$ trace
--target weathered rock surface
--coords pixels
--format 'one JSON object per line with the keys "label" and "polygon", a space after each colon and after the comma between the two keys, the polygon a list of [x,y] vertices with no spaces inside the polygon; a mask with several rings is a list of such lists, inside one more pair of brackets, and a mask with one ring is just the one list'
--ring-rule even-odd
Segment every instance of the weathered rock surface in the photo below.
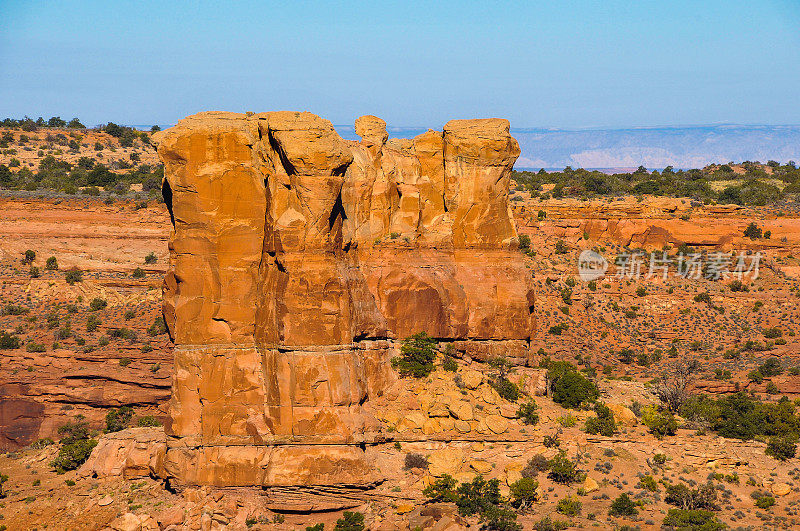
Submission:
{"label": "weathered rock surface", "polygon": [[162,427],[154,428],[131,428],[123,431],[109,433],[100,437],[98,444],[92,452],[88,460],[79,469],[79,475],[102,478],[121,476],[127,479],[131,479],[148,476],[160,476],[164,475],[163,462],[166,449],[166,437]]}
{"label": "weathered rock surface", "polygon": [[[165,166],[164,194],[175,227],[170,238],[171,259],[164,289],[164,316],[176,345],[174,386],[167,432],[166,470],[178,484],[265,485],[367,484],[375,479],[360,444],[373,442],[376,422],[364,412],[363,402],[380,395],[393,379],[388,361],[395,349],[393,341],[423,331],[436,338],[453,340],[457,351],[480,359],[500,349],[523,362],[528,359],[533,322],[533,293],[508,202],[509,175],[519,150],[504,119],[450,121],[441,133],[430,131],[410,140],[389,140],[383,120],[367,115],[355,123],[362,142],[343,141],[329,122],[309,113],[277,112],[248,115],[215,112],[193,115],[154,137]],[[499,417],[490,429],[505,429]]]}

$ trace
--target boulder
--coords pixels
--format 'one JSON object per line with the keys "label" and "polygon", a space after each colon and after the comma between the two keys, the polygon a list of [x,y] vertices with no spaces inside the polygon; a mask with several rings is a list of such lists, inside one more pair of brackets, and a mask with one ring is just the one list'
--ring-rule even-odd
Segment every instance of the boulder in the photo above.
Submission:
{"label": "boulder", "polygon": [[483,376],[480,372],[473,370],[466,370],[461,373],[461,378],[465,387],[469,389],[477,389],[483,381]]}
{"label": "boulder", "polygon": [[496,434],[500,434],[504,433],[508,430],[509,424],[508,420],[502,416],[498,415],[488,415],[485,420],[487,428]]}
{"label": "boulder", "polygon": [[611,404],[607,404],[612,413],[615,421],[618,426],[636,426],[638,423],[638,419],[634,413],[628,408],[622,405],[613,403]]}
{"label": "boulder", "polygon": [[588,493],[598,490],[599,486],[597,482],[593,479],[591,477],[587,476],[584,481],[582,486],[585,492]]}
{"label": "boulder", "polygon": [[472,469],[481,474],[487,474],[491,472],[493,468],[491,463],[484,460],[471,460],[469,464]]}
{"label": "boulder", "polygon": [[121,476],[128,479],[150,476],[159,477],[164,475],[163,462],[166,446],[166,436],[162,427],[153,428],[132,428],[102,435],[88,459],[78,470],[78,475],[102,478]]}
{"label": "boulder", "polygon": [[770,489],[772,493],[776,496],[784,496],[790,493],[792,490],[791,486],[785,483],[780,482],[776,482],[771,485]]}
{"label": "boulder", "polygon": [[459,400],[450,404],[449,409],[452,415],[456,418],[463,421],[468,421],[473,420],[474,416],[474,412],[473,407],[471,403],[465,400]]}
{"label": "boulder", "polygon": [[432,452],[429,457],[429,466],[428,471],[432,476],[439,477],[446,474],[454,476],[459,473],[464,462],[464,455],[463,451],[457,448],[448,447]]}
{"label": "boulder", "polygon": [[109,531],[159,531],[160,529],[157,521],[148,515],[139,515],[128,512],[111,521],[106,529]]}

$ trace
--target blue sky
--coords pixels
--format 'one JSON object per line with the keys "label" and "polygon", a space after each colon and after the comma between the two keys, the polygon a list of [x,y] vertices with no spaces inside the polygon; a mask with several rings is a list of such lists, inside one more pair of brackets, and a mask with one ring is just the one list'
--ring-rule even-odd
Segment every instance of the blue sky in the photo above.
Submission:
{"label": "blue sky", "polygon": [[525,2],[241,2],[105,1],[35,2],[0,0],[0,116],[78,116],[88,125],[111,121],[128,124],[170,123],[200,110],[260,111],[286,109],[312,111],[338,124],[351,124],[359,114],[376,114],[394,126],[439,127],[450,118],[509,117],[514,127],[613,127],[723,123],[800,124],[800,0],[604,1],[573,0]]}

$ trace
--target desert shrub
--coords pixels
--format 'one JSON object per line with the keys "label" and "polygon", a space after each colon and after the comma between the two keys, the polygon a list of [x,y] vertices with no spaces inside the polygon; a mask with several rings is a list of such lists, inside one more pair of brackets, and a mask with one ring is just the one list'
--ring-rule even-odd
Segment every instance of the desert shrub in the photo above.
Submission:
{"label": "desert shrub", "polygon": [[521,404],[517,412],[517,418],[521,419],[525,425],[536,425],[540,419],[537,411],[538,407],[535,401],[532,399],[522,404]]}
{"label": "desert shrub", "polygon": [[761,495],[755,498],[755,506],[759,508],[764,510],[768,509],[774,505],[775,505],[776,501],[774,497],[769,495]]}
{"label": "desert shrub", "polygon": [[743,233],[744,236],[754,240],[762,237],[762,229],[757,226],[755,222],[751,222],[746,228]]}
{"label": "desert shrub", "polygon": [[107,307],[107,301],[101,298],[94,298],[90,303],[89,307],[91,311],[98,311]]}
{"label": "desert shrub", "polygon": [[51,462],[51,466],[55,469],[56,473],[61,474],[67,471],[75,470],[87,460],[93,448],[97,445],[97,441],[89,437],[88,427],[86,423],[81,420],[75,423],[70,423],[60,427],[58,432],[63,435],[61,441],[62,445],[56,458]]}
{"label": "desert shrub", "polygon": [[26,351],[32,353],[41,353],[46,351],[45,345],[31,341],[26,346]]}
{"label": "desert shrub", "polygon": [[533,529],[536,531],[561,531],[571,527],[570,523],[566,521],[556,520],[551,519],[549,514],[533,524]]}
{"label": "desert shrub", "polygon": [[563,240],[559,240],[556,242],[555,249],[555,253],[558,254],[566,254],[569,252],[569,248]]}
{"label": "desert shrub", "polygon": [[144,262],[146,264],[153,264],[157,262],[157,258],[155,254],[151,252],[145,257]]}
{"label": "desert shrub", "polygon": [[30,308],[21,305],[11,304],[7,304],[2,311],[2,315],[11,315],[16,316],[28,314],[30,312]]}
{"label": "desert shrub", "polygon": [[720,380],[728,380],[732,377],[731,370],[721,369],[717,368],[719,369],[715,369],[715,379]]}
{"label": "desert shrub", "polygon": [[156,427],[161,426],[161,422],[152,415],[147,415],[141,417],[137,419],[137,424],[136,422],[137,427]]}
{"label": "desert shrub", "polygon": [[358,512],[344,511],[342,518],[338,519],[334,527],[334,531],[365,531],[364,516],[362,513]]}
{"label": "desert shrub", "polygon": [[566,413],[568,414],[559,416],[556,420],[562,427],[567,428],[573,427],[577,424],[577,418],[570,413]]}
{"label": "desert shrub", "polygon": [[29,264],[33,262],[35,260],[36,256],[36,252],[30,249],[25,251],[23,260],[23,264]]}
{"label": "desert shrub", "polygon": [[625,364],[629,364],[633,363],[635,359],[635,355],[631,349],[623,349],[619,351],[617,358],[620,362]]}
{"label": "desert shrub", "polygon": [[648,427],[649,431],[659,439],[665,436],[670,436],[675,435],[678,426],[675,418],[672,412],[659,410],[651,406],[643,409],[642,420],[643,424]]}
{"label": "desert shrub", "polygon": [[704,510],[669,509],[667,516],[663,519],[662,528],[663,531],[686,531],[690,530],[705,531],[720,531],[728,527],[720,521],[713,512]]}
{"label": "desert shrub", "polygon": [[457,497],[455,502],[461,515],[466,516],[477,514],[482,514],[492,506],[498,505],[501,499],[498,479],[486,480],[480,476],[476,476],[470,483],[462,483],[456,490]]}
{"label": "desert shrub", "polygon": [[574,462],[567,457],[565,452],[561,450],[549,461],[548,466],[550,471],[548,477],[557,483],[568,484],[581,480],[582,475]]}
{"label": "desert shrub", "polygon": [[561,361],[549,363],[547,375],[551,394],[553,401],[565,407],[572,408],[576,408],[583,402],[595,400],[599,396],[599,392],[595,384],[590,381],[576,370],[574,366],[567,362]]}
{"label": "desert shrub", "polygon": [[523,250],[528,250],[530,247],[531,241],[529,236],[525,234],[521,234],[518,236],[519,244],[519,248]]}
{"label": "desert shrub", "polygon": [[517,516],[515,512],[504,507],[494,505],[487,508],[484,512],[480,514],[479,522],[482,524],[480,528],[489,531],[522,531],[522,527],[516,521]]}
{"label": "desert shrub", "polygon": [[549,470],[549,461],[543,454],[538,454],[529,459],[529,460],[525,467],[522,469],[521,474],[524,478],[532,478],[537,476],[539,472],[543,472]]}
{"label": "desert shrub", "polygon": [[572,496],[568,496],[563,498],[557,503],[556,510],[559,513],[569,516],[574,517],[579,515],[581,511],[582,507],[582,503],[577,499]]}
{"label": "desert shrub", "polygon": [[0,473],[0,499],[6,498],[6,494],[4,489],[4,485],[8,480],[9,479],[8,475],[7,475]]}
{"label": "desert shrub", "polygon": [[83,272],[77,268],[73,268],[66,271],[65,274],[65,280],[68,284],[72,285],[78,282],[82,282],[83,278]]}
{"label": "desert shrub", "polygon": [[709,292],[704,292],[695,296],[694,299],[695,302],[703,302],[707,304],[712,304],[712,301]]}
{"label": "desert shrub", "polygon": [[144,270],[139,267],[137,267],[132,273],[132,277],[137,279],[146,277],[145,276],[145,274]]}
{"label": "desert shrub", "polygon": [[514,402],[519,399],[520,392],[518,387],[516,384],[505,378],[490,380],[490,385],[496,390],[501,397],[509,401]]}
{"label": "desert shrub", "polygon": [[447,474],[444,474],[441,478],[437,479],[423,489],[423,495],[432,501],[437,502],[455,502],[455,488],[457,484],[456,480]]}
{"label": "desert shrub", "polygon": [[127,357],[123,357],[119,359],[119,365],[123,367],[127,367],[131,362],[131,359]]}
{"label": "desert shrub", "polygon": [[585,429],[586,433],[596,435],[602,435],[608,437],[612,436],[616,431],[617,427],[611,410],[604,404],[598,401],[594,406],[594,410],[597,416],[587,418],[585,425]]}
{"label": "desert shrub", "polygon": [[684,416],[689,419],[705,422],[714,431],[723,437],[747,440],[760,436],[769,437],[800,436],[800,418],[795,412],[794,404],[783,398],[776,403],[763,403],[742,392],[719,398],[716,400],[706,397],[699,398],[692,402],[691,407],[687,407]]}
{"label": "desert shrub", "polygon": [[135,341],[137,336],[135,331],[124,327],[120,328],[114,328],[109,331],[109,335],[114,338],[118,338],[125,339],[129,341]]}
{"label": "desert shrub", "polygon": [[153,323],[147,330],[148,335],[152,337],[163,334],[167,332],[166,324],[162,315],[161,317],[156,318]]}
{"label": "desert shrub", "polygon": [[428,469],[429,463],[427,457],[421,454],[417,453],[406,453],[404,461],[404,468],[408,470],[414,468],[424,469]]}
{"label": "desert shrub", "polygon": [[745,292],[749,291],[747,285],[740,280],[737,279],[732,281],[729,285],[729,289],[733,292]]}
{"label": "desert shrub", "polygon": [[564,304],[568,305],[572,305],[572,302],[573,290],[569,288],[563,288],[561,291],[561,297]]}
{"label": "desert shrub", "polygon": [[67,339],[72,336],[71,327],[71,323],[67,320],[62,327],[58,329],[55,335],[56,339],[62,340]]}
{"label": "desert shrub", "polygon": [[502,498],[499,491],[499,479],[494,479],[487,481],[480,476],[476,476],[471,482],[463,483],[456,488],[456,480],[445,474],[423,490],[423,495],[434,501],[452,502],[456,504],[459,514],[463,516],[479,515],[485,529],[517,531],[522,529],[516,522],[516,514],[501,506]]}
{"label": "desert shrub", "polygon": [[312,526],[307,526],[304,531],[324,531],[324,523],[319,523]]}
{"label": "desert shrub", "polygon": [[128,406],[123,406],[119,408],[109,410],[106,416],[106,428],[108,432],[115,432],[120,431],[128,427],[133,415],[133,409]]}
{"label": "desert shrub", "polygon": [[537,490],[539,483],[530,477],[523,477],[509,486],[510,492],[511,505],[516,508],[521,509],[529,507],[538,500]]}
{"label": "desert shrub", "polygon": [[792,458],[796,456],[797,438],[793,435],[780,437],[781,436],[771,437],[769,440],[765,453],[779,460],[784,460]]}
{"label": "desert shrub", "polygon": [[88,315],[86,327],[87,332],[93,332],[97,330],[102,321],[95,315]]}
{"label": "desert shrub", "polygon": [[13,334],[8,333],[5,331],[0,330],[0,349],[4,350],[8,350],[19,349],[21,345],[21,342],[19,337]]}
{"label": "desert shrub", "polygon": [[442,360],[441,364],[441,368],[446,371],[451,372],[456,372],[458,369],[458,364],[455,359],[451,355],[445,354]]}
{"label": "desert shrub", "polygon": [[393,367],[397,368],[401,376],[411,376],[417,378],[422,378],[428,376],[434,369],[434,362],[436,355],[435,347],[436,341],[424,332],[420,332],[402,341],[400,356],[392,358],[391,362]]}
{"label": "desert shrub", "polygon": [[680,359],[670,364],[655,380],[653,388],[656,394],[663,404],[671,411],[678,412],[684,403],[691,395],[691,391],[692,385],[700,369],[698,360]]}
{"label": "desert shrub", "polygon": [[659,489],[656,480],[650,475],[644,475],[639,478],[639,482],[638,487],[646,490],[651,492],[655,492]]}
{"label": "desert shrub", "polygon": [[548,448],[555,448],[560,446],[560,442],[558,434],[552,435],[545,435],[543,438],[543,445]]}
{"label": "desert shrub", "polygon": [[717,510],[718,508],[716,504],[717,492],[713,484],[709,482],[696,489],[689,488],[683,483],[670,485],[666,485],[666,492],[664,501],[669,504],[685,510]]}
{"label": "desert shrub", "polygon": [[60,323],[60,319],[55,311],[54,311],[46,315],[47,325],[47,329],[53,329],[58,327]]}
{"label": "desert shrub", "polygon": [[136,314],[134,310],[126,310],[124,314],[124,318],[125,320],[129,320],[135,317]]}
{"label": "desert shrub", "polygon": [[783,368],[777,358],[772,357],[766,360],[763,364],[759,365],[757,371],[764,377],[771,377],[779,375],[783,372]]}
{"label": "desert shrub", "polygon": [[632,516],[638,513],[636,506],[636,504],[627,493],[621,494],[613,501],[609,510],[609,515],[614,516]]}
{"label": "desert shrub", "polygon": [[517,385],[509,380],[508,376],[513,370],[511,363],[505,357],[501,356],[492,359],[488,362],[493,371],[490,376],[489,383],[498,393],[504,399],[514,402],[518,400],[520,395],[520,391]]}
{"label": "desert shrub", "polygon": [[39,439],[31,444],[31,448],[36,449],[41,449],[54,444],[53,440],[49,438],[45,438],[43,439]]}
{"label": "desert shrub", "polygon": [[29,272],[31,278],[39,278],[40,274],[40,269],[36,266],[31,266]]}

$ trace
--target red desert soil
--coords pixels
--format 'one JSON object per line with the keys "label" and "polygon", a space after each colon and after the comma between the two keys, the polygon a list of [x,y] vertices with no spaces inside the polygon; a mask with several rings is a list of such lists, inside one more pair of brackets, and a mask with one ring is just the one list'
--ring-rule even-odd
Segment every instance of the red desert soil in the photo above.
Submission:
{"label": "red desert soil", "polygon": [[[704,365],[698,388],[716,394],[746,389],[767,400],[800,395],[800,376],[786,372],[756,385],[746,374],[768,357],[778,357],[786,368],[798,366],[800,215],[763,208],[691,206],[688,201],[657,198],[616,201],[533,201],[521,195],[514,212],[520,231],[531,236],[530,270],[537,285],[535,347],[552,358],[588,364],[597,371],[602,400],[612,406],[622,429],[612,437],[588,435],[581,430],[590,412],[565,410],[543,395],[539,353],[511,376],[539,405],[540,422],[531,428],[516,418],[517,405],[500,398],[486,382],[487,364],[465,358],[458,361],[458,375],[439,369],[426,380],[399,379],[373,407],[383,425],[387,443],[371,448],[383,473],[391,479],[355,503],[373,529],[429,528],[460,529],[462,520],[449,508],[434,517],[423,514],[422,488],[446,472],[465,482],[478,473],[500,480],[504,494],[532,456],[554,457],[558,449],[545,446],[545,436],[558,436],[562,448],[588,475],[584,483],[563,485],[539,473],[541,501],[518,520],[528,530],[544,516],[571,521],[576,528],[631,526],[657,530],[667,511],[662,483],[652,493],[639,483],[642,473],[673,483],[704,484],[710,477],[718,487],[719,518],[731,527],[790,528],[800,524],[796,508],[800,497],[798,458],[780,462],[764,455],[764,442],[725,439],[687,423],[675,436],[657,440],[631,411],[657,401],[647,382],[671,361],[670,351],[699,358]],[[342,511],[307,515],[281,511],[293,500],[291,491],[279,500],[254,491],[190,489],[176,495],[148,475],[158,464],[151,456],[163,437],[163,428],[135,428],[100,436],[100,445],[83,469],[58,475],[50,465],[58,446],[35,441],[58,438],[57,428],[83,414],[93,429],[103,428],[110,407],[133,406],[133,424],[148,415],[163,421],[172,373],[171,345],[164,331],[153,324],[160,315],[161,283],[168,259],[169,216],[163,204],[153,201],[143,210],[122,199],[110,205],[96,199],[4,199],[0,200],[0,275],[3,313],[0,328],[20,336],[23,348],[0,351],[0,472],[7,475],[0,512],[8,529],[103,529],[113,521],[113,529],[295,529],[324,522],[330,530]],[[631,281],[614,279],[614,267],[593,289],[576,276],[578,250],[594,247],[611,260],[626,247],[648,249],[676,248],[682,242],[703,250],[765,250],[761,275],[745,292],[731,292],[727,283],[674,278]],[[749,340],[765,344],[764,329],[781,328],[783,341],[773,343],[768,351],[745,351],[737,358],[725,353]],[[608,517],[609,503],[624,491],[642,504],[636,517]],[[583,503],[575,518],[556,513],[556,503],[569,493]],[[778,503],[766,512],[755,507],[750,494],[757,489],[775,494]],[[741,233],[750,220],[773,232],[771,239],[749,240]],[[429,469],[402,467],[406,452],[427,455]],[[650,355],[639,363],[620,363],[620,349]],[[22,261],[26,249],[36,250],[37,279]],[[64,273],[73,266],[83,270],[83,281],[68,285]],[[452,425],[463,431],[459,437],[439,435]],[[46,270],[45,261],[56,256],[59,270]],[[730,378],[716,379],[715,369],[730,370]],[[708,291],[711,303],[694,301],[695,296]],[[567,324],[560,336],[549,332],[552,326]],[[93,299],[106,300],[107,306],[92,310]],[[661,466],[652,459],[659,452],[668,460]],[[559,240],[568,248],[564,254],[555,253]],[[145,265],[145,257],[152,252],[157,262]],[[145,274],[134,279],[137,267]]]}

